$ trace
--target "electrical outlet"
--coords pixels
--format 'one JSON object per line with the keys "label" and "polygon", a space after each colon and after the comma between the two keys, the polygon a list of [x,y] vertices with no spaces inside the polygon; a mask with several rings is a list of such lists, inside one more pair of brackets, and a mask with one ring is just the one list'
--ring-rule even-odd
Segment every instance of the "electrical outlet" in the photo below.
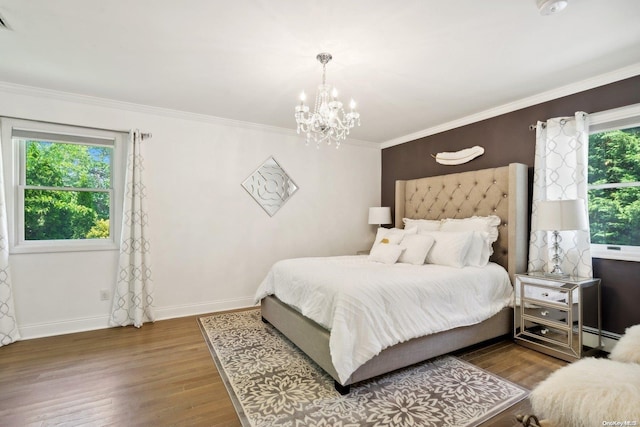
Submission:
{"label": "electrical outlet", "polygon": [[107,289],[103,289],[101,290],[100,291],[100,300],[105,301],[109,300],[109,292]]}

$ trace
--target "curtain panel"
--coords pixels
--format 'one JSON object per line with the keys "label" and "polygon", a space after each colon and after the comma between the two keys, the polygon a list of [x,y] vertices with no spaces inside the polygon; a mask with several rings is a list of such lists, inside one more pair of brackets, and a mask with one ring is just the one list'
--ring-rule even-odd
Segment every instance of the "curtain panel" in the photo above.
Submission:
{"label": "curtain panel", "polygon": [[12,284],[9,263],[9,252],[8,229],[4,181],[4,177],[2,156],[0,151],[0,347],[11,343],[20,339],[15,312]]}
{"label": "curtain panel", "polygon": [[[532,211],[528,271],[551,271],[551,255],[552,231],[538,230],[538,218],[536,206],[538,201],[551,200],[584,199],[585,203],[585,214],[588,219],[587,196],[588,172],[588,115],[583,112],[577,112],[574,117],[560,117],[537,123],[533,186],[533,204]],[[574,276],[592,278],[592,265],[590,249],[590,234],[588,230],[560,231],[562,241],[560,245],[563,255],[561,267],[564,272]]]}
{"label": "curtain panel", "polygon": [[156,320],[153,310],[153,285],[151,276],[150,245],[148,237],[148,228],[147,213],[145,205],[146,194],[143,179],[144,162],[141,150],[142,136],[139,131],[131,131],[128,149],[122,222],[122,231],[117,275],[110,320],[110,326],[122,326],[133,325],[140,328],[143,323]]}

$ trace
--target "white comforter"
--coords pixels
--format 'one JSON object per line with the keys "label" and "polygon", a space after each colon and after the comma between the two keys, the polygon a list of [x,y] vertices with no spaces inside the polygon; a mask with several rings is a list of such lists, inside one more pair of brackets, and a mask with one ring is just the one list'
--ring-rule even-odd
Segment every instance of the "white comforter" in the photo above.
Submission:
{"label": "white comforter", "polygon": [[501,266],[491,263],[485,268],[467,267],[461,269],[429,264],[417,266],[408,264],[387,265],[368,261],[366,256],[336,257],[288,259],[275,263],[255,293],[256,303],[268,295],[275,295],[283,302],[295,308],[307,317],[330,330],[330,348],[332,360],[341,382],[345,382],[354,371],[385,348],[409,339],[480,322],[494,315],[511,302],[512,287],[507,273]]}

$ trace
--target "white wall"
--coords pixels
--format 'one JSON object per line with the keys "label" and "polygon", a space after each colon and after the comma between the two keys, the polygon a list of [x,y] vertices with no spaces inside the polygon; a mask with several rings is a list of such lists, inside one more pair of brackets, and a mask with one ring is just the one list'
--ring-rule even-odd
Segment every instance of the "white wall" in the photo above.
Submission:
{"label": "white wall", "polygon": [[[0,116],[6,116],[120,130],[137,128],[154,136],[144,142],[145,168],[151,236],[156,315],[160,319],[209,312],[252,305],[255,290],[275,260],[292,257],[352,254],[369,247],[374,231],[366,224],[368,207],[380,205],[381,150],[366,144],[343,144],[341,148],[305,146],[302,138],[293,132],[238,123],[188,114],[45,91],[0,83]],[[108,289],[112,294],[117,260],[116,251],[34,254],[12,254],[10,258],[17,318],[24,339],[107,327],[110,301],[100,301],[100,289]],[[270,218],[240,185],[271,154],[299,186],[298,193]]]}

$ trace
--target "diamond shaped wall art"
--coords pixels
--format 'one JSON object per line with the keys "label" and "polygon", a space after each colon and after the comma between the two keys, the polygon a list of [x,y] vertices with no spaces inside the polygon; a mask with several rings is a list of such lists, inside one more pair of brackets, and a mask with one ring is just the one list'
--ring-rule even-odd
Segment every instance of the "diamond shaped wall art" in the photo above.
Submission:
{"label": "diamond shaped wall art", "polygon": [[254,172],[242,183],[242,186],[267,213],[269,216],[273,216],[298,189],[297,185],[293,181],[273,157],[270,157]]}

